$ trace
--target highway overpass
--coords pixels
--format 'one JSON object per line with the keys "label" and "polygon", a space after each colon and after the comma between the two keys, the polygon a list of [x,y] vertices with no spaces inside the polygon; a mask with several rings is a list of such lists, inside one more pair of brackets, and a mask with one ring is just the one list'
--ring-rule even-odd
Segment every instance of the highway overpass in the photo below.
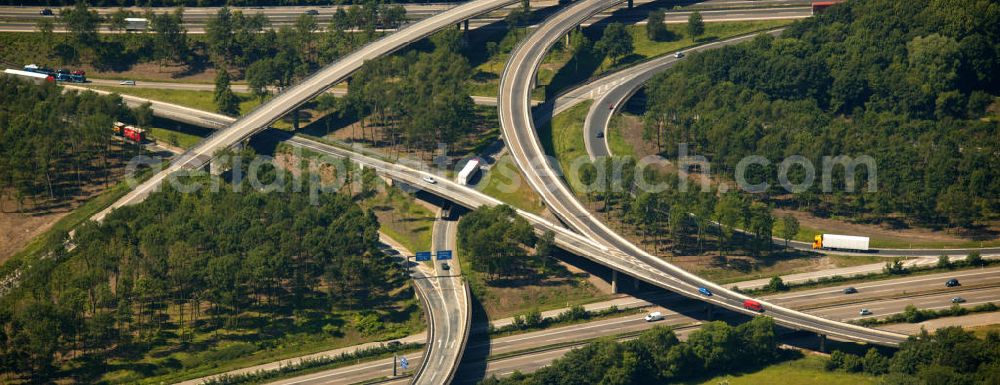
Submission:
{"label": "highway overpass", "polygon": [[216,153],[239,143],[260,131],[314,97],[337,84],[359,69],[367,61],[392,53],[441,29],[462,21],[517,2],[519,0],[478,0],[465,3],[421,21],[369,44],[349,55],[327,66],[247,113],[227,127],[216,132],[201,143],[176,159],[167,167],[127,194],[121,199],[91,218],[100,222],[112,209],[139,202],[163,183],[169,175],[180,170],[198,168],[208,163]]}
{"label": "highway overpass", "polygon": [[[516,163],[530,184],[542,197],[547,207],[572,229],[606,249],[604,255],[594,260],[616,270],[674,292],[697,299],[737,312],[755,314],[743,307],[743,301],[749,297],[724,288],[690,273],[642,250],[608,228],[589,212],[569,189],[544,152],[535,130],[530,102],[537,70],[549,49],[568,32],[593,15],[623,1],[619,0],[583,0],[575,3],[551,17],[522,42],[512,54],[501,77],[498,114],[506,143]],[[793,329],[804,330],[851,340],[887,345],[897,345],[906,338],[902,335],[851,325],[806,314],[761,301],[769,315],[779,324]],[[709,288],[715,295],[705,296],[698,294],[698,288]]]}

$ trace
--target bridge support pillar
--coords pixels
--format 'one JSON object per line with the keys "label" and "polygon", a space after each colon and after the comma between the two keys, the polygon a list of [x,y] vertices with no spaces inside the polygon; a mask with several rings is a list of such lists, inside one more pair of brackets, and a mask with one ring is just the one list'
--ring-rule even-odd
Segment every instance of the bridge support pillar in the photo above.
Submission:
{"label": "bridge support pillar", "polygon": [[619,292],[619,275],[618,271],[614,270],[612,272],[611,288],[612,294],[618,294]]}
{"label": "bridge support pillar", "polygon": [[629,8],[633,8],[633,0],[628,0],[627,3],[627,7]]}
{"label": "bridge support pillar", "polygon": [[824,334],[818,334],[819,340],[819,351],[825,353],[826,351],[825,347],[827,338],[828,337]]}
{"label": "bridge support pillar", "polygon": [[713,320],[714,306],[708,305],[706,305],[706,319],[707,321],[711,321]]}
{"label": "bridge support pillar", "polygon": [[470,22],[469,20],[465,20],[464,22],[463,20],[463,27],[465,32],[469,32]]}

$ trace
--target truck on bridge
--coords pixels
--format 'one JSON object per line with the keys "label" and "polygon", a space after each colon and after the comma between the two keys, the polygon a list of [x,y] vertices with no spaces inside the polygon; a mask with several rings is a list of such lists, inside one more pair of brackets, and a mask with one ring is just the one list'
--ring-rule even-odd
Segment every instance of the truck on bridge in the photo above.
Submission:
{"label": "truck on bridge", "polygon": [[468,160],[462,169],[457,175],[456,182],[463,186],[468,185],[471,180],[475,177],[479,170],[481,162],[479,158],[474,157]]}

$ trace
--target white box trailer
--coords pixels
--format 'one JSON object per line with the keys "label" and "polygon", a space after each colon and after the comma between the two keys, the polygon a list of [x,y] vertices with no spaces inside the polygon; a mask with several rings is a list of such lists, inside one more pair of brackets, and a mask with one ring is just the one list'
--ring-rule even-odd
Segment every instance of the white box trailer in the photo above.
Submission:
{"label": "white box trailer", "polygon": [[469,181],[474,178],[476,174],[479,170],[480,164],[480,158],[473,158],[468,160],[465,165],[459,173],[455,181],[461,185],[468,185]]}
{"label": "white box trailer", "polygon": [[832,234],[822,234],[815,237],[813,245],[813,248],[820,249],[856,250],[857,251],[869,251],[869,237],[855,236]]}
{"label": "white box trailer", "polygon": [[55,82],[55,78],[53,76],[36,72],[24,71],[12,69],[5,69],[4,72],[5,74],[14,76],[18,76],[30,79],[36,83]]}
{"label": "white box trailer", "polygon": [[126,22],[125,31],[147,31],[149,21],[145,18],[125,18],[125,24]]}

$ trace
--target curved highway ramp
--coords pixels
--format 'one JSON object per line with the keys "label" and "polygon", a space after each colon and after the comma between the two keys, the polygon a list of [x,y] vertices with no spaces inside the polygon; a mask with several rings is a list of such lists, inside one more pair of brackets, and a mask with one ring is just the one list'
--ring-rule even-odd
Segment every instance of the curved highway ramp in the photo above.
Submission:
{"label": "curved highway ramp", "polygon": [[[532,187],[541,194],[546,205],[565,223],[589,240],[597,241],[608,250],[598,262],[611,261],[607,266],[671,291],[744,314],[757,314],[743,307],[743,302],[747,297],[694,275],[645,252],[609,229],[582,206],[547,159],[536,133],[532,117],[530,98],[536,73],[547,51],[569,31],[596,13],[622,2],[622,0],[586,0],[577,2],[553,16],[532,33],[512,54],[501,78],[498,113],[503,133],[512,155]],[[897,345],[906,339],[905,335],[861,327],[814,316],[759,301],[778,324],[794,329],[805,330],[844,339],[886,345]],[[699,288],[708,288],[715,295],[705,296],[699,294]]]}

